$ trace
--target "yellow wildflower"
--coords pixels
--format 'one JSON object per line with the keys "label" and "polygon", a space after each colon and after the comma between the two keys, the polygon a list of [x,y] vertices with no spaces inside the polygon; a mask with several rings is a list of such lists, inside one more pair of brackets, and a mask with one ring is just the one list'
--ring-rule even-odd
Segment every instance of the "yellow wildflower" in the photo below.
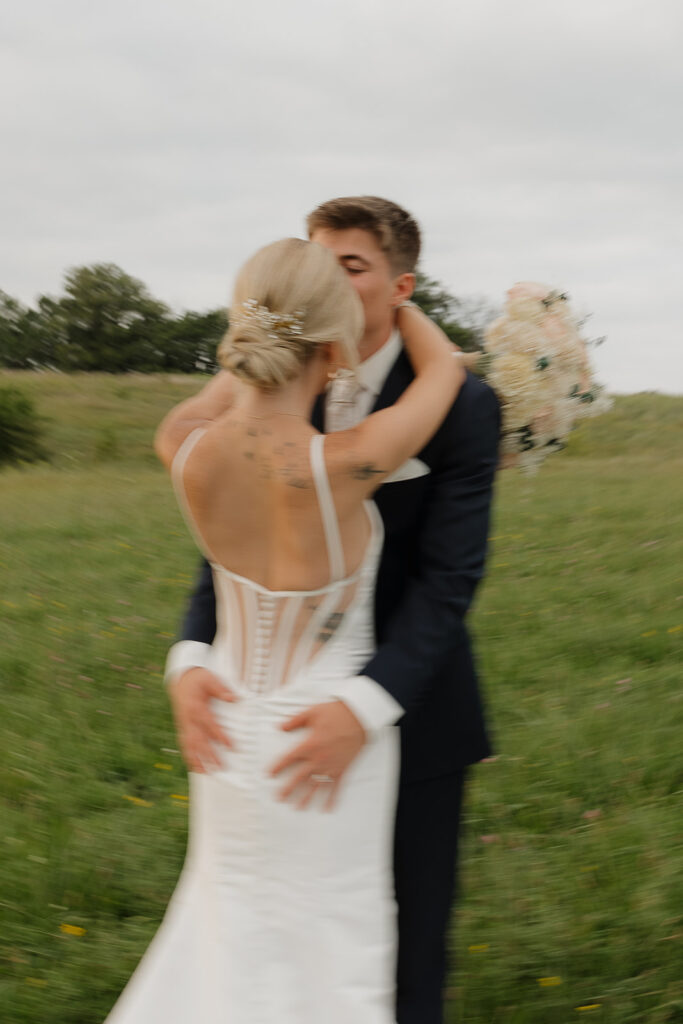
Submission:
{"label": "yellow wildflower", "polygon": [[124,794],[123,797],[124,798],[138,806],[150,807],[154,805],[152,803],[141,798],[129,795]]}
{"label": "yellow wildflower", "polygon": [[71,925],[67,923],[60,924],[60,929],[63,934],[71,935],[76,936],[82,936],[86,934],[86,929],[79,926]]}
{"label": "yellow wildflower", "polygon": [[537,979],[540,986],[543,987],[553,987],[558,986],[562,984],[562,979],[558,976],[551,976],[547,977],[544,977]]}

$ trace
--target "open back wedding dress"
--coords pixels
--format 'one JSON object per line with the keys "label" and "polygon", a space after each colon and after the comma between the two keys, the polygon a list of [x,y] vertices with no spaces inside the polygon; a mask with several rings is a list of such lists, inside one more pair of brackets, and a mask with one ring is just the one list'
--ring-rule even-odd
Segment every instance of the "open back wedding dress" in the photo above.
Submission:
{"label": "open back wedding dress", "polygon": [[313,704],[335,699],[335,684],[362,669],[372,653],[374,589],[383,536],[382,520],[374,503],[365,502],[372,530],[360,567],[347,577],[339,527],[324,460],[324,435],[311,438],[311,470],[325,534],[330,568],[330,583],[311,591],[272,591],[213,562],[191,516],[182,483],[185,461],[203,429],[189,436],[174,459],[173,476],[179,502],[200,547],[212,565],[217,605],[217,633],[212,648],[213,670],[239,695],[238,703],[213,702],[213,710],[238,747],[224,752],[222,767],[207,774],[190,773],[189,836],[185,865],[161,926],[105,1024],[394,1024],[396,926],[392,871],[392,839],[399,764],[398,731],[394,726],[377,731],[346,772],[335,809],[323,811],[324,789],[304,811],[276,798],[284,778],[270,778],[267,770],[304,735],[280,730],[282,722]]}

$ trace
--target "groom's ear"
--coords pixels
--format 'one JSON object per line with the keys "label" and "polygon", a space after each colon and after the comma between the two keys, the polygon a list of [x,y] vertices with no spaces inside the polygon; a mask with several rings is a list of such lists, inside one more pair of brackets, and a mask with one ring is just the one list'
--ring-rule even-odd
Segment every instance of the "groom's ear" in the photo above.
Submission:
{"label": "groom's ear", "polygon": [[397,307],[402,303],[410,299],[414,291],[416,283],[416,277],[414,273],[404,273],[399,275],[394,279],[393,286],[392,306]]}

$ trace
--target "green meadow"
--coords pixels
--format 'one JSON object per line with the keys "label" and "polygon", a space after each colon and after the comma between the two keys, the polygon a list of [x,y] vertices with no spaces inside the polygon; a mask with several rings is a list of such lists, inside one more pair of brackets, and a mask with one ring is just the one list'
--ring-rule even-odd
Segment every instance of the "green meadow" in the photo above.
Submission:
{"label": "green meadow", "polygon": [[[470,619],[495,736],[496,756],[473,770],[466,810],[449,992],[449,1024],[563,1024],[584,1019],[608,1024],[683,1022],[683,817],[680,800],[683,772],[683,398],[642,394],[617,398],[611,412],[578,428],[568,447],[531,479],[509,470],[499,476],[488,573]],[[150,443],[155,426],[170,406],[199,389],[199,377],[74,375],[3,372],[0,383],[21,386],[44,416],[51,462],[0,471],[0,684],[2,688],[0,873],[0,1019],[5,1024],[100,1024],[157,929],[182,864],[186,842],[187,786],[162,679],[163,664],[192,585],[198,557]]]}

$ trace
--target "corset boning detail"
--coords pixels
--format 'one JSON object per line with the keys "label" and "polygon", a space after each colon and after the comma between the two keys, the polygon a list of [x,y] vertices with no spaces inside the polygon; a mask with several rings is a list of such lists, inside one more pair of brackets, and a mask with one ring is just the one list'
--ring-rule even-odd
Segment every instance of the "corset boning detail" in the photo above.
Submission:
{"label": "corset boning detail", "polygon": [[315,664],[316,673],[331,677],[351,675],[369,659],[374,645],[373,604],[375,579],[380,546],[375,525],[372,534],[361,568],[352,576],[314,591],[288,592],[269,591],[218,566],[213,566],[217,611],[217,632],[213,646],[216,668],[238,691],[254,693],[271,693],[283,687],[292,687],[306,678]]}

